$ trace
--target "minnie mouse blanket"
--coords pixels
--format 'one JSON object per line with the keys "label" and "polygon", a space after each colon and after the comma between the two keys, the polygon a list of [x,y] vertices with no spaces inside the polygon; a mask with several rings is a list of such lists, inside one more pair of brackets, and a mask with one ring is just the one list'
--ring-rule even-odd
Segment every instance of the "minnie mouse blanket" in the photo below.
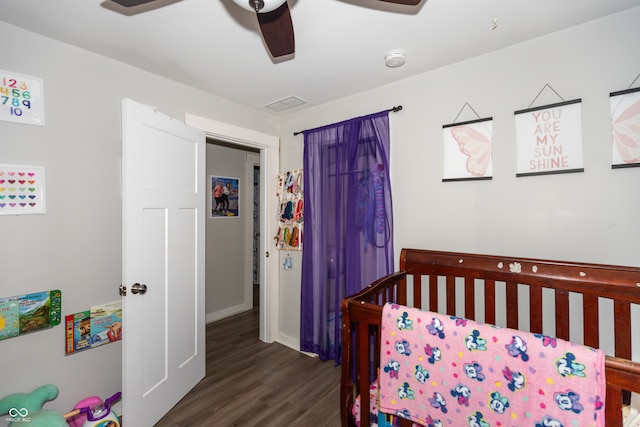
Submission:
{"label": "minnie mouse blanket", "polygon": [[476,427],[523,426],[547,427],[604,426],[604,405],[606,385],[604,374],[604,355],[601,351],[552,337],[482,324],[469,320],[387,303],[383,309],[381,340],[380,395],[379,411],[395,415],[426,426],[472,426]]}

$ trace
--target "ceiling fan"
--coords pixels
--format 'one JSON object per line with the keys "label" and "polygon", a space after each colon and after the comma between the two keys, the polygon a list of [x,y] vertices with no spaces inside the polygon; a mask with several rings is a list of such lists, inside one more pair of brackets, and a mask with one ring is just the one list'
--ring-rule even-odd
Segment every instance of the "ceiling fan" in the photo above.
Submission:
{"label": "ceiling fan", "polygon": [[[245,9],[256,13],[262,35],[265,42],[272,56],[277,58],[278,57],[294,54],[295,48],[294,31],[290,11],[286,0],[233,0],[234,3]],[[126,7],[132,7],[137,6],[155,1],[156,0],[112,0],[116,3]],[[418,5],[422,0],[370,0],[373,1],[382,1],[390,3],[412,6]]]}

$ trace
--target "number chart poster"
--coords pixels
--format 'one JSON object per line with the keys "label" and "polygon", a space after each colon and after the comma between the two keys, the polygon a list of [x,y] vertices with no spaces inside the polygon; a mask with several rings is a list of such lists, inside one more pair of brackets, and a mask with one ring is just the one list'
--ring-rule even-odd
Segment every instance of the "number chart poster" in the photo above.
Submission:
{"label": "number chart poster", "polygon": [[581,116],[581,99],[574,100],[514,112],[515,118],[517,145],[517,177],[535,175],[576,172],[584,172],[583,161]]}
{"label": "number chart poster", "polygon": [[44,173],[43,167],[0,164],[0,215],[39,214],[45,212]]}
{"label": "number chart poster", "polygon": [[3,70],[0,70],[0,120],[43,126],[45,124],[44,119],[44,108],[42,86],[42,79],[31,77]]}
{"label": "number chart poster", "polygon": [[443,182],[454,181],[484,179],[492,179],[492,118],[487,118],[462,123],[443,125],[444,151],[444,157]]}

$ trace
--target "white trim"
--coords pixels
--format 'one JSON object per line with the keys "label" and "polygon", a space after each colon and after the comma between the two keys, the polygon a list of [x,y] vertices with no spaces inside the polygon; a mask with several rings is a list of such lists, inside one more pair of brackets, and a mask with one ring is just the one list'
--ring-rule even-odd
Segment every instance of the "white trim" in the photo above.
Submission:
{"label": "white trim", "polygon": [[253,309],[252,304],[248,303],[250,304],[245,303],[233,307],[229,307],[223,310],[218,311],[206,314],[205,318],[205,322],[209,323],[227,318]]}
{"label": "white trim", "polygon": [[299,352],[301,352],[300,349],[300,344],[299,340],[293,339],[290,336],[279,333],[278,333],[276,337],[276,341],[286,346]]}
{"label": "white trim", "polygon": [[276,341],[290,348],[310,357],[318,357],[318,354],[302,351],[300,349],[300,341],[289,336],[278,333],[276,339]]}
{"label": "white trim", "polygon": [[248,146],[256,148],[262,148],[271,147],[279,149],[279,137],[221,122],[185,113],[185,123],[190,126],[200,129],[206,132],[208,137],[213,137],[228,142],[234,142],[244,146]]}

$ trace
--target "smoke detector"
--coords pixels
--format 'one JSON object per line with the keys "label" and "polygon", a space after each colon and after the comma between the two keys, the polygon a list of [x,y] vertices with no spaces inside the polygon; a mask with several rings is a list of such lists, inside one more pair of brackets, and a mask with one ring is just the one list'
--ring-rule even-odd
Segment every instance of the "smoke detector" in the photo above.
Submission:
{"label": "smoke detector", "polygon": [[388,52],[385,56],[385,64],[387,67],[394,68],[399,67],[405,64],[406,60],[406,52],[403,50],[396,49],[398,50],[392,50]]}

